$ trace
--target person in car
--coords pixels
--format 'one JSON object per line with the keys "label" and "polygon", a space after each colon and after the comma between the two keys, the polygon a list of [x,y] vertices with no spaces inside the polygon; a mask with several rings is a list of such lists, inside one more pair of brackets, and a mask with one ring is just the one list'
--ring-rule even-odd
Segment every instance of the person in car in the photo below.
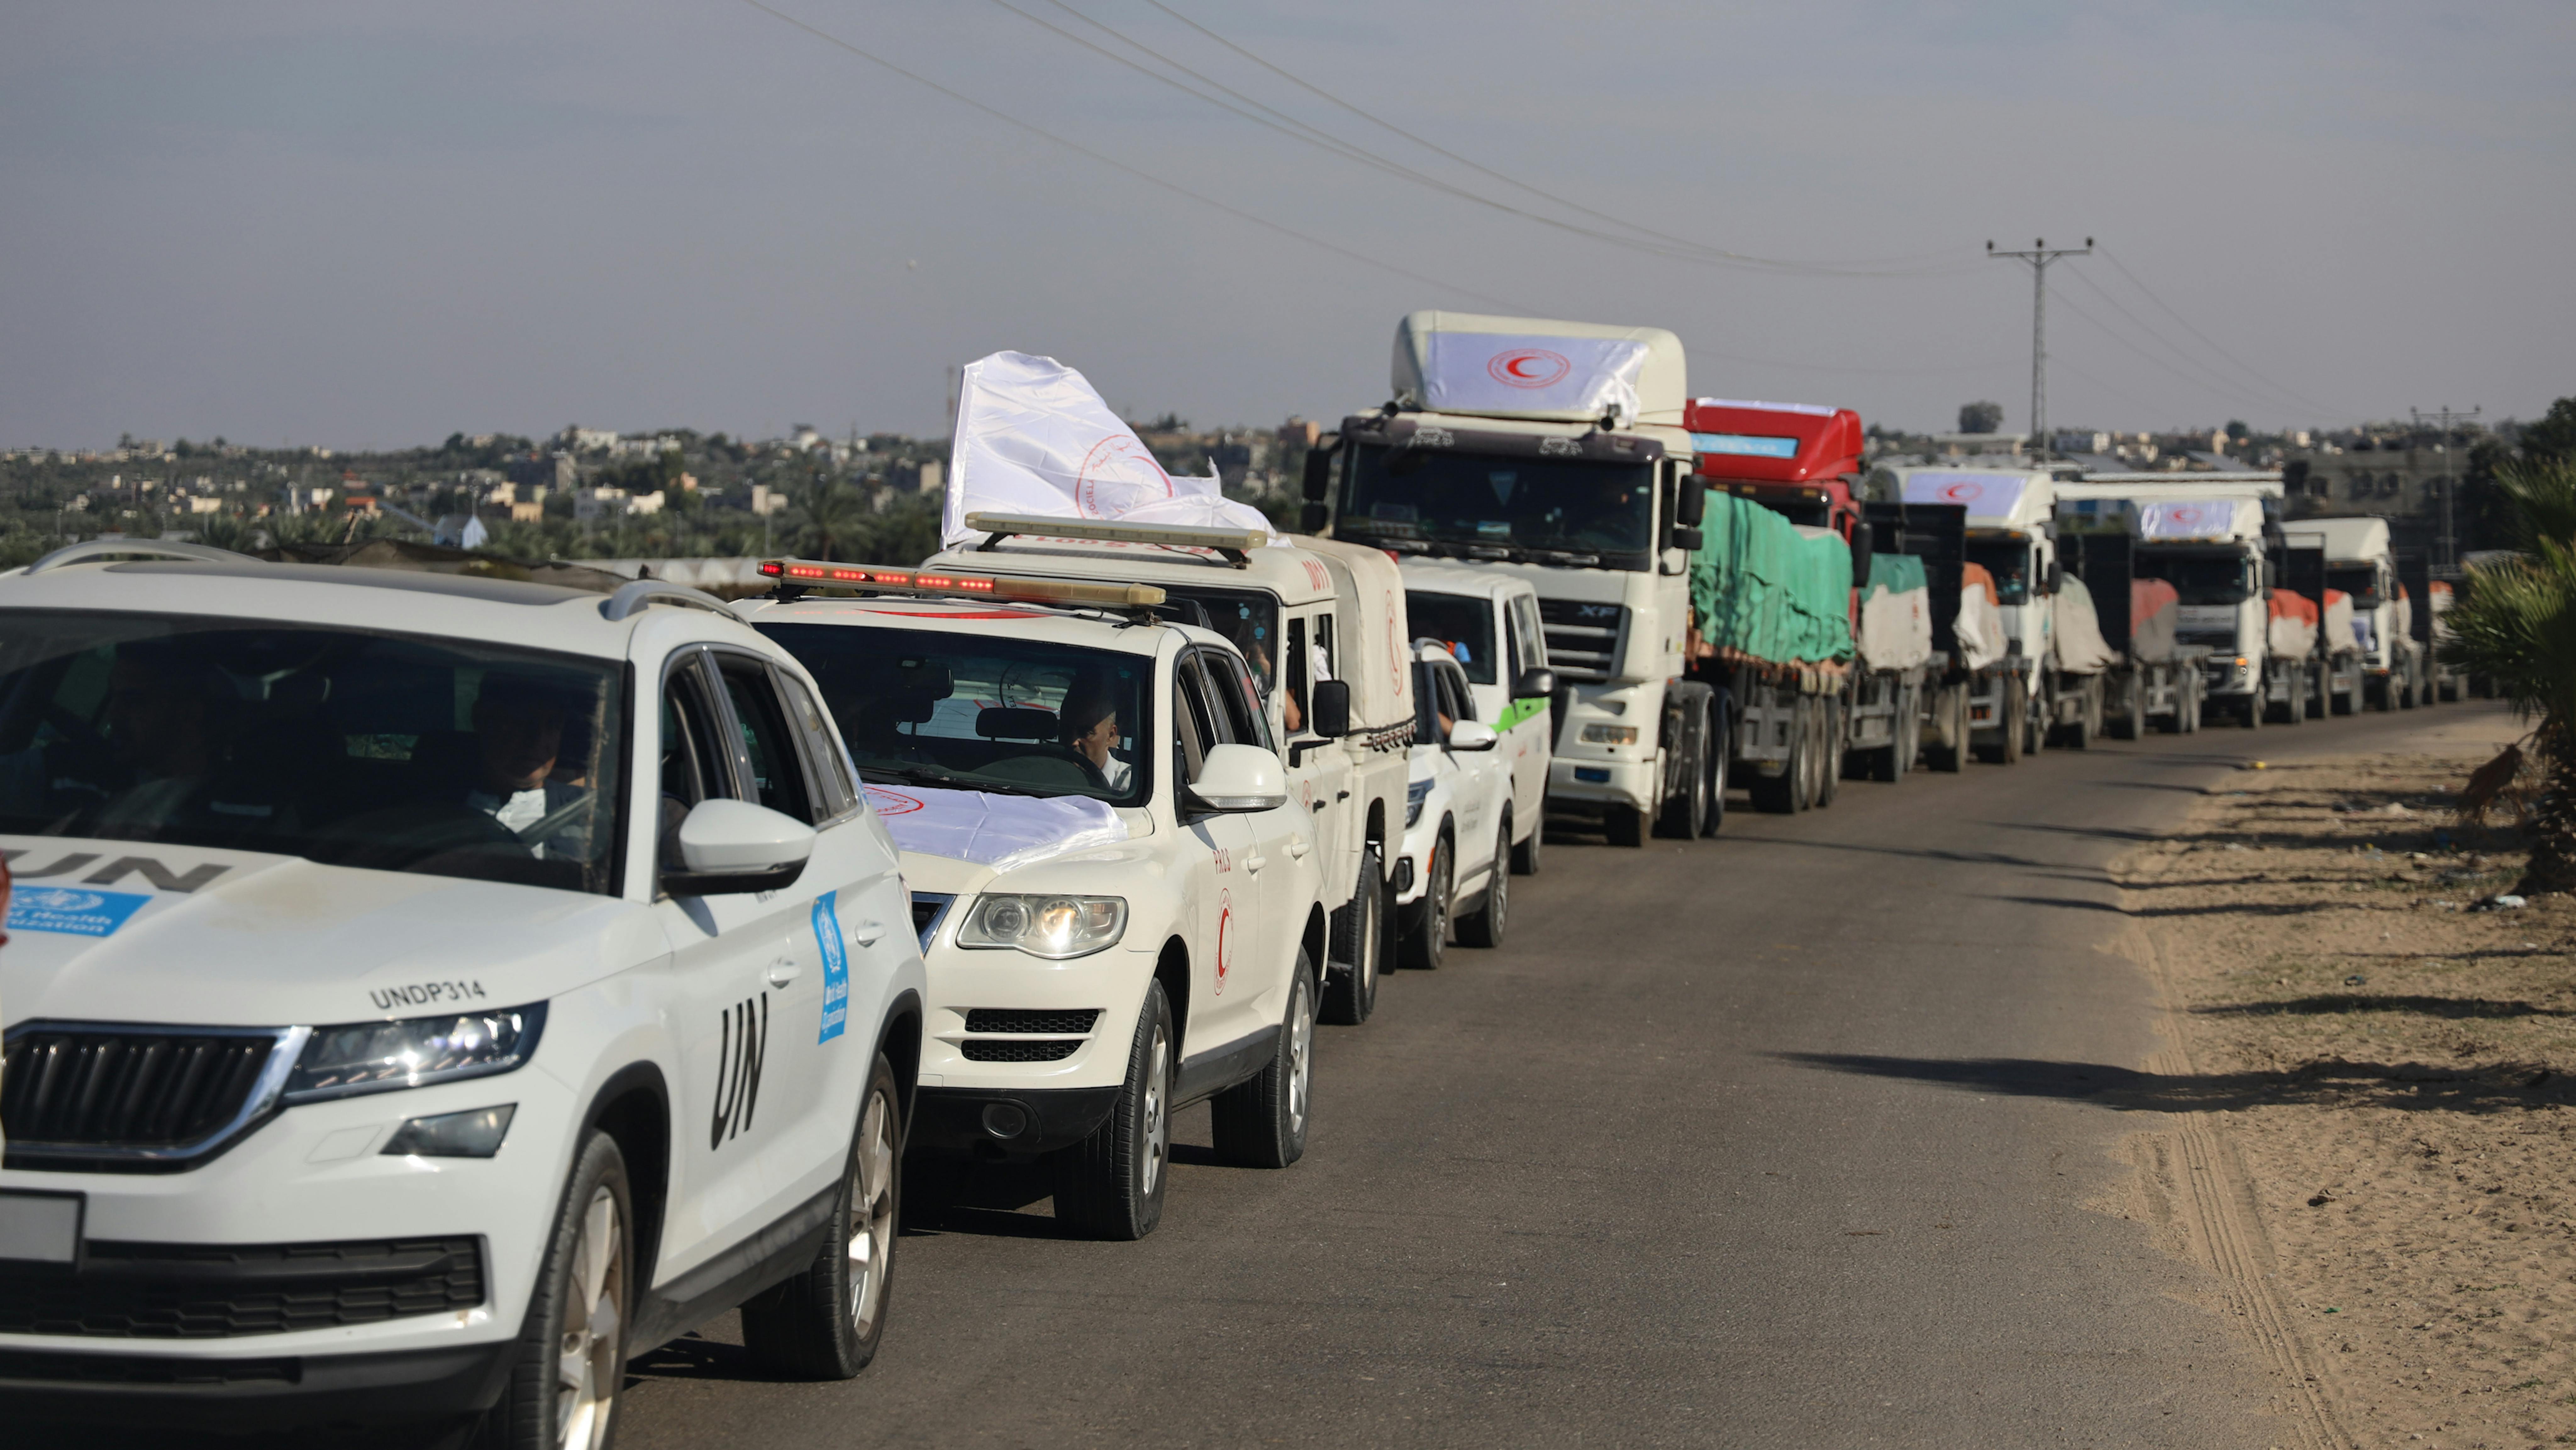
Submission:
{"label": "person in car", "polygon": [[235,693],[219,669],[207,661],[155,640],[119,645],[109,675],[104,724],[116,764],[129,774],[127,781],[89,816],[88,833],[111,837],[150,838],[201,809],[205,787],[221,761]]}
{"label": "person in car", "polygon": [[1061,741],[1097,773],[1111,794],[1125,795],[1131,787],[1134,767],[1114,754],[1123,734],[1117,705],[1104,681],[1085,679],[1069,691],[1059,716]]}
{"label": "person in car", "polygon": [[476,775],[465,796],[465,804],[520,837],[539,858],[584,859],[588,854],[580,837],[587,832],[591,791],[585,783],[587,762],[573,762],[571,772],[559,772],[571,702],[544,681],[525,675],[496,673],[485,676],[472,711],[476,751]]}

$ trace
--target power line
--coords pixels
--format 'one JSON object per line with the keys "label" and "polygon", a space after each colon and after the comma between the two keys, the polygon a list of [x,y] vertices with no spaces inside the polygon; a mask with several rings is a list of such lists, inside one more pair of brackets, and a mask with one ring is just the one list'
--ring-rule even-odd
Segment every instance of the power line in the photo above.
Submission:
{"label": "power line", "polygon": [[1520,305],[1392,264],[1286,226],[1218,200],[1121,161],[1000,110],[855,45],[760,0],[740,0],[747,5],[853,55],[1020,130],[1039,137],[1117,171],[1252,224],[1375,269],[1507,309],[1517,309]]}
{"label": "power line", "polygon": [[2102,254],[2139,292],[2194,336],[2250,375],[2266,383],[2286,396],[2302,400],[2305,406],[2335,417],[2357,417],[2346,411],[2322,406],[2293,390],[2270,379],[2201,331],[2150,289],[2107,246]]}
{"label": "power line", "polygon": [[2094,241],[2088,236],[2083,248],[2046,248],[2043,238],[2036,241],[2032,249],[1997,251],[1991,241],[1986,244],[1989,257],[2021,261],[2031,267],[2034,285],[2033,337],[2030,423],[2031,441],[2036,457],[2044,461],[2049,451],[2045,420],[2045,327],[2046,271],[2051,264],[2066,257],[2091,255]]}
{"label": "power line", "polygon": [[2119,299],[2089,276],[2077,275],[2099,298],[2187,364],[2223,384],[2228,389],[2293,414],[2301,413],[2335,415],[2337,411],[2251,372],[2241,379],[2211,366],[2121,303]]}
{"label": "power line", "polygon": [[2063,292],[2052,290],[2051,295],[2060,303],[2124,346],[2190,385],[2233,406],[2242,406],[2249,398],[2242,388],[2232,385],[2221,386],[2187,372],[2161,357],[2144,349],[2119,330],[2086,310]]}

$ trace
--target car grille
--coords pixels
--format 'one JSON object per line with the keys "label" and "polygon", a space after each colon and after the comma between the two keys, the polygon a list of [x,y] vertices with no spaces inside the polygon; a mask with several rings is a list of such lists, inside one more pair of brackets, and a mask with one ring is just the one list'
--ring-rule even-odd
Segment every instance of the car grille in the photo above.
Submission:
{"label": "car grille", "polygon": [[1088,1033],[1101,1014],[1101,1009],[1036,1010],[1004,1009],[971,1009],[967,1015],[967,1032],[976,1033],[1054,1034]]}
{"label": "car grille", "polygon": [[1544,599],[1540,601],[1549,664],[1562,679],[1599,683],[1610,678],[1617,661],[1627,610],[1616,604]]}
{"label": "car grille", "polygon": [[0,1268],[0,1333],[159,1339],[213,1339],[342,1327],[471,1308],[485,1300],[479,1239],[451,1238],[243,1246],[89,1242],[77,1273],[48,1267]]}
{"label": "car grille", "polygon": [[962,1055],[970,1062],[1051,1062],[1063,1060],[1082,1045],[1083,1039],[1060,1039],[968,1039],[961,1046]]}
{"label": "car grille", "polygon": [[261,1085],[288,1034],[268,1030],[220,1031],[34,1023],[10,1035],[0,1076],[0,1127],[6,1127],[9,1167],[70,1167],[147,1172],[183,1169],[269,1108]]}
{"label": "car grille", "polygon": [[910,897],[912,920],[921,948],[926,951],[946,911],[955,899],[953,894],[913,892]]}

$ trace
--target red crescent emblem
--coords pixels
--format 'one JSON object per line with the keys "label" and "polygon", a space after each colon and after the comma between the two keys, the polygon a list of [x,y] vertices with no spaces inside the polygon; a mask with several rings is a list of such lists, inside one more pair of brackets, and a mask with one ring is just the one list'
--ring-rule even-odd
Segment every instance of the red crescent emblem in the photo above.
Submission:
{"label": "red crescent emblem", "polygon": [[1215,948],[1215,973],[1214,990],[1221,995],[1229,971],[1228,952],[1231,921],[1230,892],[1221,891]]}
{"label": "red crescent emblem", "polygon": [[1488,363],[1488,373],[1496,381],[1510,387],[1527,390],[1543,389],[1563,379],[1571,372],[1572,363],[1564,355],[1543,349],[1515,349],[1495,355]]}
{"label": "red crescent emblem", "polygon": [[925,809],[925,802],[917,797],[875,785],[863,786],[863,792],[872,807],[880,817],[913,813]]}

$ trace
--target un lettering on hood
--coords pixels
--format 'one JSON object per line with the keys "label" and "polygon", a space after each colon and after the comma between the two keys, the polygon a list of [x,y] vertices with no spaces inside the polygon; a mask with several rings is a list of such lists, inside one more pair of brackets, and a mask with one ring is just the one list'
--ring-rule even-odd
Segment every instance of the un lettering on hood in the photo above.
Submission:
{"label": "un lettering on hood", "polygon": [[1139,437],[1109,408],[1080,372],[1053,359],[1004,351],[965,366],[941,524],[944,548],[979,542],[983,536],[965,525],[968,514],[982,512],[1135,522],[1269,529],[1267,518],[1249,505],[1223,498],[1217,477],[1174,476],[1164,469]]}

